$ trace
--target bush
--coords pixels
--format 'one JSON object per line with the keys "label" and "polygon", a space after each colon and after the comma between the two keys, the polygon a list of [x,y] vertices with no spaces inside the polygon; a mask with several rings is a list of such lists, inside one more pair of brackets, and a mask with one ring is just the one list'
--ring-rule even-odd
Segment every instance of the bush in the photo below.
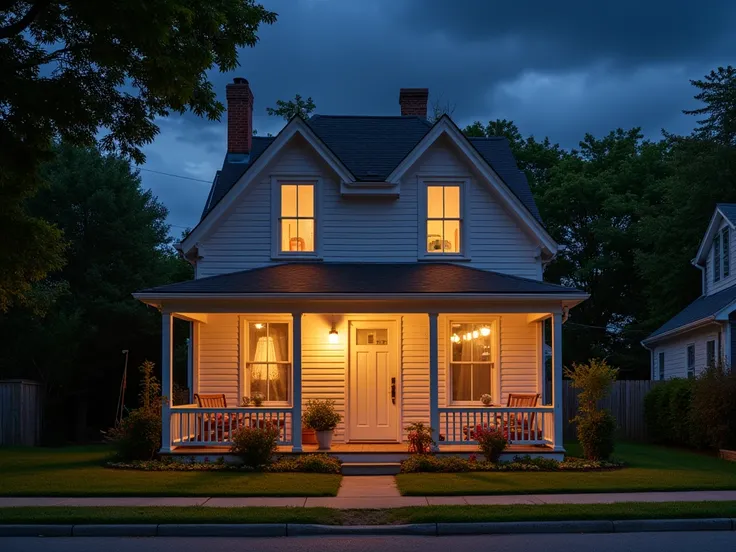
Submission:
{"label": "bush", "polygon": [[266,424],[262,427],[244,427],[240,428],[233,433],[231,451],[242,459],[243,463],[247,466],[254,469],[261,469],[270,463],[277,448],[277,442],[279,435],[279,428],[270,424]]}
{"label": "bush", "polygon": [[573,420],[577,425],[577,433],[578,439],[582,446],[586,459],[593,460],[605,460],[613,453],[616,424],[615,419],[609,411],[600,409],[597,404],[609,393],[619,371],[609,366],[605,360],[592,359],[586,364],[579,364],[573,363],[572,368],[565,371],[565,375],[571,379],[573,387],[581,390],[578,396],[579,406],[577,415]]}
{"label": "bush", "polygon": [[282,457],[268,467],[266,471],[273,472],[298,472],[311,473],[340,474],[342,463],[338,458],[323,454],[304,454],[293,457]]}
{"label": "bush", "polygon": [[125,461],[145,461],[154,458],[161,446],[161,411],[150,408],[140,408],[130,412],[118,425],[107,432],[106,439],[113,447],[117,459]]}
{"label": "bush", "polygon": [[696,446],[720,449],[736,449],[736,373],[720,365],[708,368],[693,382],[692,397],[688,419],[691,425],[691,441]]}
{"label": "bush", "polygon": [[644,402],[645,417],[650,439],[654,442],[665,444],[687,445],[692,444],[693,434],[689,415],[692,401],[692,395],[695,381],[687,379],[672,379],[665,382],[659,383],[646,395]]}
{"label": "bush", "polygon": [[475,427],[474,436],[478,442],[479,447],[485,458],[489,462],[497,463],[501,454],[508,443],[508,437],[506,432],[498,428],[490,427],[485,427],[480,425]]}
{"label": "bush", "polygon": [[432,437],[433,428],[430,427],[421,422],[415,422],[406,427],[408,434],[408,452],[414,454],[428,454],[436,444]]}
{"label": "bush", "polygon": [[455,456],[440,456],[415,454],[401,462],[401,473],[446,473],[479,472],[513,472],[585,471],[608,470],[622,468],[623,464],[619,462],[586,460],[574,458],[567,458],[562,462],[547,458],[531,458],[530,456],[516,457],[510,462],[495,463],[486,461],[476,461],[473,457],[466,459]]}
{"label": "bush", "polygon": [[331,400],[310,400],[307,404],[303,418],[304,425],[316,431],[329,431],[334,430],[341,420],[341,416],[335,408],[335,402]]}

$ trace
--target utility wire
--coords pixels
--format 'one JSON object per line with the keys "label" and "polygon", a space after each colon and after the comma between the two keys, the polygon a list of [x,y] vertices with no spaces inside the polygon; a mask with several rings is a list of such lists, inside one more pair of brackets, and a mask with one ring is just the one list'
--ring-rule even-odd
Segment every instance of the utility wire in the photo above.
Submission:
{"label": "utility wire", "polygon": [[137,166],[138,170],[157,174],[183,179],[210,184],[212,183],[211,181],[180,175],[159,171],[138,167]]}

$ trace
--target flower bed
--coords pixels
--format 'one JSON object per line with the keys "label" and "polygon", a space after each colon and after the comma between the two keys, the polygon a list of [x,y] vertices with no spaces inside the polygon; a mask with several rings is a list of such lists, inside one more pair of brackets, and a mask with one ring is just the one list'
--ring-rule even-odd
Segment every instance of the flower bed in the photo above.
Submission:
{"label": "flower bed", "polygon": [[[193,457],[186,460],[167,457],[158,460],[123,462],[107,462],[106,467],[113,469],[126,470],[157,471],[231,471],[254,472],[253,468],[240,464],[225,463],[224,457],[220,456],[212,462],[196,462]],[[294,457],[283,456],[263,468],[264,472],[283,473],[293,472],[339,474],[341,471],[341,461],[337,458],[324,454],[304,454]]]}
{"label": "flower bed", "polygon": [[532,458],[528,456],[516,456],[513,461],[495,463],[484,460],[477,460],[473,455],[468,459],[456,456],[440,456],[421,454],[416,454],[401,462],[401,473],[434,472],[450,473],[475,471],[486,472],[528,471],[532,472],[549,471],[599,471],[619,469],[625,466],[623,462],[609,461],[592,461],[579,458],[567,458],[561,462],[552,459],[542,458]]}

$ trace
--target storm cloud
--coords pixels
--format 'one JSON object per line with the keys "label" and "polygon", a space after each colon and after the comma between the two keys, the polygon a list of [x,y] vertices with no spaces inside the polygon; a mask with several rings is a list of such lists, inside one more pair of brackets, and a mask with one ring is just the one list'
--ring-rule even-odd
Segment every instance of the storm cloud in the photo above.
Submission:
{"label": "storm cloud", "polygon": [[[402,87],[430,87],[430,97],[454,104],[453,118],[461,127],[475,120],[513,119],[525,135],[546,136],[568,148],[574,147],[587,131],[599,136],[617,127],[641,127],[646,136],[657,139],[662,129],[687,134],[695,122],[680,111],[696,106],[689,80],[700,78],[714,67],[731,63],[736,52],[736,36],[732,31],[736,2],[704,0],[696,4],[683,1],[622,0],[614,3],[576,0],[556,3],[541,0],[494,2],[487,0],[261,0],[264,5],[280,14],[276,24],[261,28],[259,45],[241,51],[239,69],[229,74],[212,73],[210,77],[224,102],[225,85],[236,75],[249,79],[255,97],[254,126],[261,135],[278,132],[284,122],[266,115],[265,108],[297,94],[314,98],[319,114],[398,114],[398,90]],[[211,181],[225,152],[225,121],[215,123],[187,115],[160,121],[161,134],[145,151],[148,157],[144,168]],[[169,209],[173,235],[197,223],[210,186],[206,183],[143,172],[143,181]]]}

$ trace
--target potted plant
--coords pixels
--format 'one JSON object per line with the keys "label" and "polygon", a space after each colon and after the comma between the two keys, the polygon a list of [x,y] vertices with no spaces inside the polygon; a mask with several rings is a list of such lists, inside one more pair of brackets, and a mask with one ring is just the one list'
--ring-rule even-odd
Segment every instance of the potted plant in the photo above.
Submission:
{"label": "potted plant", "polygon": [[341,420],[341,416],[335,408],[335,402],[331,400],[309,400],[307,404],[303,419],[304,424],[315,431],[320,450],[330,450],[334,429]]}
{"label": "potted plant", "polygon": [[256,407],[261,407],[263,404],[265,398],[263,394],[259,392],[255,392],[251,397],[251,403]]}
{"label": "potted plant", "polygon": [[481,401],[483,405],[487,407],[492,405],[492,398],[490,394],[482,394],[480,398]]}

